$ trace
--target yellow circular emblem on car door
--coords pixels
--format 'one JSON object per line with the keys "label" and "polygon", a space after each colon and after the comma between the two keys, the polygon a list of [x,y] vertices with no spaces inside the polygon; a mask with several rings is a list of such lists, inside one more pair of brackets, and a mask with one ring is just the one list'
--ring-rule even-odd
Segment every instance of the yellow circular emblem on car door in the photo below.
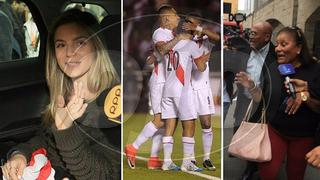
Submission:
{"label": "yellow circular emblem on car door", "polygon": [[121,86],[119,85],[117,85],[110,90],[104,102],[104,111],[106,115],[109,119],[118,123],[122,122],[121,121]]}

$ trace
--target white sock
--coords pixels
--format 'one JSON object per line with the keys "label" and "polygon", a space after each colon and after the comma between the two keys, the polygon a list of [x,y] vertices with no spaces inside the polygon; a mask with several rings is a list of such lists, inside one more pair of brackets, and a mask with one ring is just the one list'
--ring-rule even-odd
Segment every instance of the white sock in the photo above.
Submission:
{"label": "white sock", "polygon": [[158,129],[152,138],[152,145],[151,150],[150,157],[158,157],[162,144],[162,139],[164,132],[164,128],[159,128],[161,129]]}
{"label": "white sock", "polygon": [[173,143],[174,141],[172,136],[163,136],[162,140],[163,144],[164,158],[164,163],[168,163],[172,162],[171,157],[171,156],[173,149]]}
{"label": "white sock", "polygon": [[150,138],[151,138],[158,129],[156,127],[152,122],[150,122],[146,124],[143,129],[140,133],[136,139],[133,143],[134,144],[132,144],[134,148],[139,149],[140,146],[144,143]]}
{"label": "white sock", "polygon": [[193,153],[190,158],[191,161],[196,161],[195,156],[194,150]]}
{"label": "white sock", "polygon": [[210,159],[211,147],[212,147],[213,137],[212,129],[210,128],[208,129],[202,129],[202,135],[203,149],[204,155],[203,160],[205,160]]}
{"label": "white sock", "polygon": [[194,156],[194,146],[195,142],[194,137],[182,137],[183,149],[184,156],[183,159],[183,163],[186,163],[191,161]]}

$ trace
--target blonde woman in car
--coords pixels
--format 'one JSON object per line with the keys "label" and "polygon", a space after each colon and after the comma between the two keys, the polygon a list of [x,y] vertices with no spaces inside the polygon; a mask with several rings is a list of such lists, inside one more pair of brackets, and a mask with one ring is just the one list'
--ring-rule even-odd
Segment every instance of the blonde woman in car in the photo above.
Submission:
{"label": "blonde woman in car", "polygon": [[27,166],[30,159],[31,153],[40,148],[44,148],[55,172],[55,179],[61,179],[65,177],[72,179],[120,179],[120,147],[117,147],[107,136],[109,130],[117,126],[104,112],[103,102],[106,96],[112,87],[118,83],[118,77],[100,38],[95,33],[98,29],[99,25],[94,16],[89,13],[74,9],[65,12],[57,19],[49,33],[47,44],[46,61],[46,77],[50,95],[50,101],[43,114],[43,127],[40,131],[39,134],[26,143],[20,144],[9,152],[8,160],[2,169],[5,177],[8,179],[17,179],[23,175],[23,169]]}

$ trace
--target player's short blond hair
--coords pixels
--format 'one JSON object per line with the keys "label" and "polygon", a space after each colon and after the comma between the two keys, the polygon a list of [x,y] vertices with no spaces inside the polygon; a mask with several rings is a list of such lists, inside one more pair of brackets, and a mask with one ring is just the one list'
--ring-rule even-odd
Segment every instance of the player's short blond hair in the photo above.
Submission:
{"label": "player's short blond hair", "polygon": [[161,24],[165,23],[165,18],[166,18],[168,14],[172,13],[176,13],[176,11],[172,6],[168,4],[163,4],[165,5],[161,5],[159,9],[158,8],[159,20]]}

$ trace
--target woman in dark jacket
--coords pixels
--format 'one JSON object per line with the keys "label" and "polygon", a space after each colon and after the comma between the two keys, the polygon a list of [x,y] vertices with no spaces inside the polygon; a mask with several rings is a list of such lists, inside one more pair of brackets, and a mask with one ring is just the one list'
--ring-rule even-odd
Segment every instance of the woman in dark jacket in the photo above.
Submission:
{"label": "woman in dark jacket", "polygon": [[[295,72],[291,78],[301,79],[309,83],[318,81],[320,67],[311,56],[307,47],[306,41],[301,29],[294,27],[285,27],[278,33],[276,50],[277,56],[277,62],[272,63],[267,67],[269,71],[265,71],[265,79],[263,87],[257,87],[247,74],[243,72],[236,75],[236,82],[241,84],[247,88],[253,97],[254,101],[259,102],[263,99],[267,104],[267,117],[269,128],[269,134],[271,143],[272,157],[271,161],[259,164],[260,177],[262,180],[267,179],[276,179],[281,165],[285,157],[287,162],[286,169],[288,179],[302,180],[303,179],[307,162],[305,159],[306,154],[312,149],[316,130],[319,123],[319,115],[313,109],[312,100],[319,98],[311,95],[307,97],[306,92],[295,92],[296,99],[292,94],[288,94],[284,83],[286,78],[279,73],[278,68],[278,64],[290,64],[295,68]],[[314,91],[320,92],[320,88]]]}

